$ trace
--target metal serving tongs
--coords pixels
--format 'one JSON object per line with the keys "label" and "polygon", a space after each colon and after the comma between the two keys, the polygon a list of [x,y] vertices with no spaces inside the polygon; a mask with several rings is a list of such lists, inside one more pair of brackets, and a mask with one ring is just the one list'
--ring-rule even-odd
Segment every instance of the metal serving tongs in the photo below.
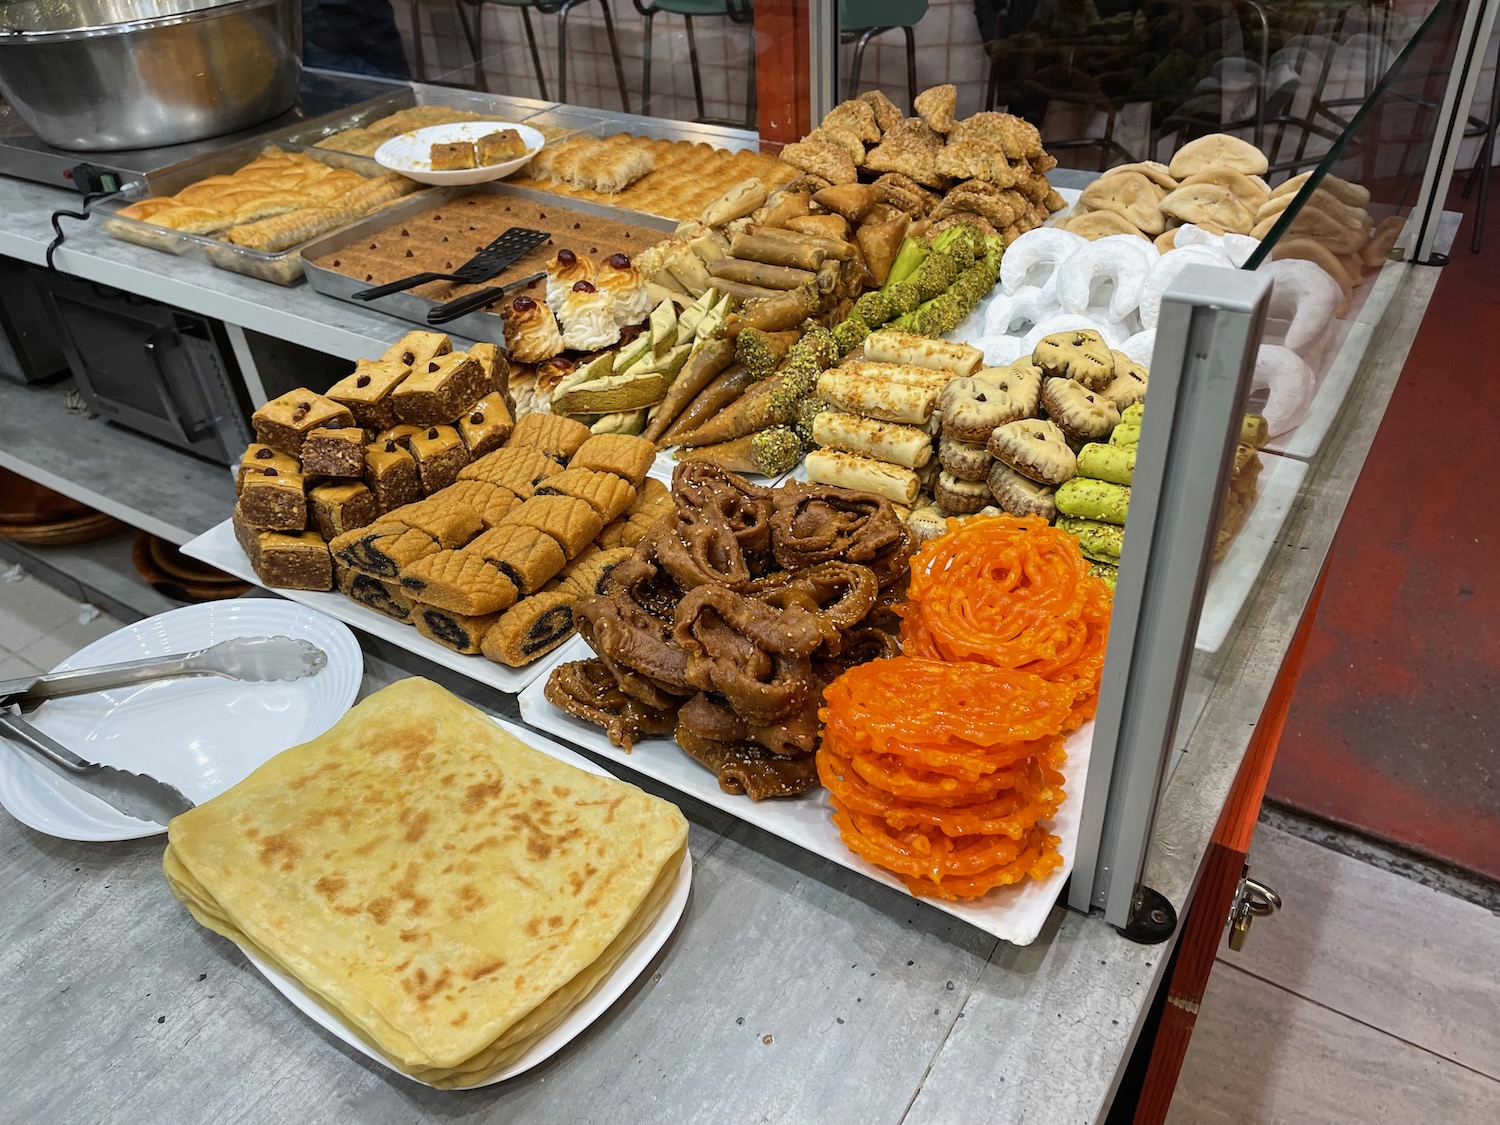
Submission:
{"label": "metal serving tongs", "polygon": [[250,682],[293,681],[317,674],[328,664],[326,654],[308,641],[279,636],[235,638],[198,651],[0,682],[0,736],[12,739],[53,772],[132,818],[166,824],[171,818],[194,807],[194,803],[173,785],[150,776],[85,760],[22,718],[20,713],[48,700],[166,679],[211,676]]}

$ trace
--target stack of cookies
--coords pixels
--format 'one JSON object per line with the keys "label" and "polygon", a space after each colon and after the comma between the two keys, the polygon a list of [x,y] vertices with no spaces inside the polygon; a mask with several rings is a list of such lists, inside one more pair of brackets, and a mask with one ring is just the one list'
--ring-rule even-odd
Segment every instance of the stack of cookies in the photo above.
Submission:
{"label": "stack of cookies", "polygon": [[524,666],[561,644],[574,631],[573,604],[595,593],[612,567],[630,554],[654,520],[671,503],[666,487],[646,476],[655,454],[651,442],[624,435],[591,435],[584,425],[554,414],[523,415],[507,444],[464,467],[455,483],[428,498],[384,514],[374,524],[339,535],[329,546],[340,589],[353,599],[388,616],[414,625],[425,636],[460,653],[479,654],[508,666]]}
{"label": "stack of cookies", "polygon": [[355,371],[323,395],[301,387],[264,404],[252,417],[258,440],[245,451],[237,473],[236,533],[260,579],[269,586],[326,591],[334,582],[326,543],[342,533],[372,523],[378,516],[437,492],[453,482],[464,465],[505,443],[513,426],[506,361],[493,344],[477,344],[468,352],[453,352],[447,335],[412,331],[377,360],[358,360]]}

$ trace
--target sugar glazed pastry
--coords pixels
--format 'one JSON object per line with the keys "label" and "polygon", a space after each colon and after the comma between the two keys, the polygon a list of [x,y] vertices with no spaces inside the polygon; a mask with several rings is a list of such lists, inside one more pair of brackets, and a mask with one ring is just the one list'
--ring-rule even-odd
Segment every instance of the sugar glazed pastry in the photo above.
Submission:
{"label": "sugar glazed pastry", "polygon": [[468,141],[458,141],[449,143],[436,143],[431,145],[429,159],[432,171],[466,170],[475,168],[479,162],[477,156],[475,143]]}
{"label": "sugar glazed pastry", "polygon": [[521,135],[514,129],[502,129],[479,138],[474,144],[479,166],[491,166],[506,163],[527,155],[529,150]]}

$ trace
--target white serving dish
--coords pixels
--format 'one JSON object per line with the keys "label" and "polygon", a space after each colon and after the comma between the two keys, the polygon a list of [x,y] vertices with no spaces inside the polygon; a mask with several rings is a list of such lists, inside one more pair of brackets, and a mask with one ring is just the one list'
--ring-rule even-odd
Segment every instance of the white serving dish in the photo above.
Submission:
{"label": "white serving dish", "polygon": [[[53,669],[59,671],[195,651],[234,637],[280,635],[310,641],[325,652],[328,664],[317,675],[292,682],[251,683],[209,677],[160,681],[48,701],[26,716],[30,722],[88,760],[151,775],[178,788],[199,804],[237,783],[275,754],[322,734],[351,707],[363,676],[363,656],[350,629],[333,618],[291,603],[262,599],[240,599],[184,607],[129,625],[83,648]],[[164,834],[165,826],[132,818],[46,769],[22,750],[0,745],[0,803],[23,824],[51,836],[80,841],[119,841]]]}
{"label": "white serving dish", "polygon": [[[671,738],[656,737],[637,742],[629,753],[611,744],[602,728],[573,717],[552,705],[544,696],[545,675],[520,694],[521,715],[529,725],[560,737],[605,760],[661,782],[822,857],[907,894],[898,877],[862,859],[844,845],[832,821],[827,792],[821,788],[799,797],[756,801],[722,791],[713,773],[689,757]],[[1067,738],[1068,760],[1064,767],[1068,797],[1049,827],[1061,840],[1062,866],[1045,878],[993,890],[973,902],[950,902],[934,899],[921,900],[990,934],[1020,946],[1036,939],[1073,867],[1094,724],[1090,721]],[[577,637],[547,661],[547,674],[560,663],[589,658],[593,651]]]}
{"label": "white serving dish", "polygon": [[[471,121],[428,127],[398,135],[383,143],[375,152],[374,159],[382,167],[422,183],[445,186],[470,185],[501,179],[523,168],[545,145],[546,139],[539,130],[525,125],[499,121]],[[502,129],[512,129],[520,135],[527,146],[526,154],[506,162],[469,169],[438,171],[431,168],[430,153],[433,144],[472,141]]]}
{"label": "white serving dish", "polygon": [[393,620],[350,599],[337,591],[317,592],[266,587],[259,579],[235,538],[231,522],[227,519],[182,547],[183,553],[283,597],[322,612],[366,633],[390,642],[407,651],[502,692],[513,694],[520,691],[538,675],[545,664],[544,659],[522,668],[512,668],[492,662],[481,655],[460,654],[423,636],[412,626]]}
{"label": "white serving dish", "polygon": [[[690,853],[685,851],[674,882],[651,927],[644,933],[604,979],[567,1015],[566,1019],[516,1061],[486,1081],[463,1089],[473,1089],[493,1085],[521,1074],[549,1059],[603,1015],[633,982],[640,976],[673,932],[684,911],[691,886],[692,862]],[[414,1083],[421,1080],[395,1068],[389,1061],[359,1038],[339,1019],[295,981],[243,948],[248,961],[303,1014],[355,1051]],[[612,776],[598,765],[517,724],[496,718],[500,726],[531,747],[586,772],[603,777]]]}

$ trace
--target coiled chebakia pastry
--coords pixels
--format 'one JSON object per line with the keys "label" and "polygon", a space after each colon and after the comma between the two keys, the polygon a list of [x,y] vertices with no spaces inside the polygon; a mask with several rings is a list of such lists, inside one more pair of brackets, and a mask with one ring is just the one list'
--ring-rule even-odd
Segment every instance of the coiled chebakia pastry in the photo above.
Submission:
{"label": "coiled chebakia pastry", "polygon": [[814,758],[821,730],[818,713],[824,687],[857,662],[896,653],[895,638],[876,624],[892,625],[891,598],[906,577],[912,541],[888,500],[835,487],[792,484],[775,490],[757,486],[708,462],[686,462],[674,474],[674,509],[659,519],[631,556],[612,571],[604,594],[578,604],[579,632],[595,651],[595,658],[562,666],[549,678],[545,692],[554,705],[605,727],[614,743],[628,748],[637,737],[664,729],[670,719],[679,746],[715,773],[724,790],[758,799],[804,793],[818,784]]}

